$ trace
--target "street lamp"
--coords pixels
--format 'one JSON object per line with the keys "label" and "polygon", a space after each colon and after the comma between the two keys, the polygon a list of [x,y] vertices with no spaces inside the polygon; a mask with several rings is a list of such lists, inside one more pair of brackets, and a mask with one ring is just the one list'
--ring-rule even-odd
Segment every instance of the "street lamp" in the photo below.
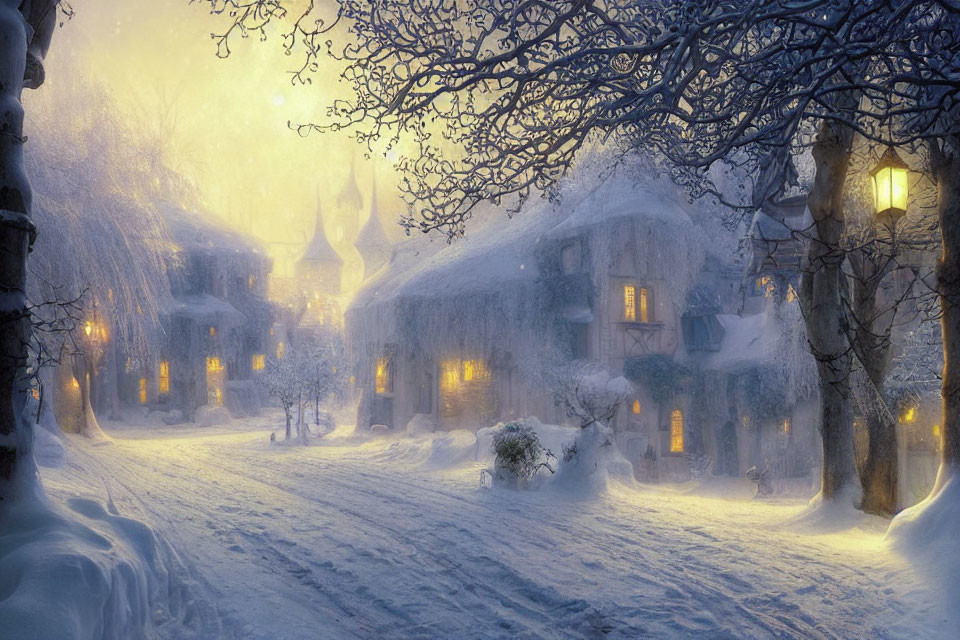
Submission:
{"label": "street lamp", "polygon": [[879,163],[871,172],[872,182],[875,201],[875,211],[879,221],[892,232],[895,228],[898,221],[905,215],[907,207],[908,185],[908,174],[909,168],[892,147],[888,147],[880,159]]}

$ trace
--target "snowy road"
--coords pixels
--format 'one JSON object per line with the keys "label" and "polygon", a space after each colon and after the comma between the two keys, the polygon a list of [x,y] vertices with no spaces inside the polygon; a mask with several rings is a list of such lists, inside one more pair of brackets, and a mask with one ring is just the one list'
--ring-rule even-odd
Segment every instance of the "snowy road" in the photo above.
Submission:
{"label": "snowy road", "polygon": [[[48,491],[56,501],[77,492],[106,500],[108,492],[119,512],[145,521],[165,536],[192,573],[199,614],[191,637],[279,639],[322,638],[912,638],[938,637],[931,629],[939,609],[907,567],[883,546],[879,522],[836,534],[795,533],[781,525],[800,505],[712,499],[620,488],[578,500],[552,493],[480,490],[476,462],[431,471],[425,464],[431,445],[373,443],[362,446],[269,447],[264,428],[228,430],[114,431],[109,443],[70,439],[68,465],[42,471]],[[469,449],[454,443],[446,448],[447,457]]]}

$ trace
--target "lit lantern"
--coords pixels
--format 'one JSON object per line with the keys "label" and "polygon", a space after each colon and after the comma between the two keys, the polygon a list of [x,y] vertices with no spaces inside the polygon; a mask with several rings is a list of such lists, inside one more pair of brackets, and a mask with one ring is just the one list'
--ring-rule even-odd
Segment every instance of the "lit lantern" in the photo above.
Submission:
{"label": "lit lantern", "polygon": [[93,331],[93,323],[89,321],[87,321],[84,326],[84,331],[87,337],[90,337]]}
{"label": "lit lantern", "polygon": [[892,147],[888,147],[881,158],[878,164],[871,172],[876,214],[881,223],[892,231],[899,220],[905,215],[907,207],[908,185],[908,174],[909,168]]}

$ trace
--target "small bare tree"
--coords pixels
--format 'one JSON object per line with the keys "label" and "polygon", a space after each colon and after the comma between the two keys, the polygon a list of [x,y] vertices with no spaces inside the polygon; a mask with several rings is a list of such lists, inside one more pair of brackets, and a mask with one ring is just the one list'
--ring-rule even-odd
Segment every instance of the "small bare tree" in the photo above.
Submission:
{"label": "small bare tree", "polygon": [[632,390],[630,383],[623,377],[615,377],[603,366],[592,362],[577,361],[564,365],[554,366],[548,376],[548,383],[553,392],[556,404],[564,410],[567,416],[577,420],[582,430],[597,423],[608,427],[613,422],[621,405]]}

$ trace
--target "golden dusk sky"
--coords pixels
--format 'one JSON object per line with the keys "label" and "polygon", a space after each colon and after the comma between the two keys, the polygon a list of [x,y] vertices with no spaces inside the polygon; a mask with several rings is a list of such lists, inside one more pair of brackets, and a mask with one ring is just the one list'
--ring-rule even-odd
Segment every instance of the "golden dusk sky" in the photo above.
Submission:
{"label": "golden dusk sky", "polygon": [[[286,122],[319,122],[334,95],[346,96],[347,86],[339,82],[339,62],[325,58],[311,85],[293,86],[288,73],[300,60],[284,54],[278,30],[264,43],[255,38],[237,41],[229,58],[219,59],[210,33],[220,31],[224,19],[210,15],[207,6],[182,0],[72,0],[76,15],[56,32],[47,65],[47,85],[25,99],[27,108],[66,73],[82,74],[82,80],[106,86],[124,117],[137,128],[162,133],[164,161],[197,185],[205,209],[231,227],[250,233],[268,246],[278,272],[285,275],[313,231],[318,190],[326,214],[333,214],[337,195],[347,180],[353,163],[364,202],[360,225],[368,214],[373,172],[377,173],[380,207],[386,218],[396,219],[403,206],[394,190],[395,181],[389,161],[380,156],[375,162],[345,133],[299,136]],[[347,272],[359,268],[358,256],[345,255]],[[398,238],[402,233],[399,228],[387,230]],[[345,277],[347,286],[353,278],[350,272]]]}

